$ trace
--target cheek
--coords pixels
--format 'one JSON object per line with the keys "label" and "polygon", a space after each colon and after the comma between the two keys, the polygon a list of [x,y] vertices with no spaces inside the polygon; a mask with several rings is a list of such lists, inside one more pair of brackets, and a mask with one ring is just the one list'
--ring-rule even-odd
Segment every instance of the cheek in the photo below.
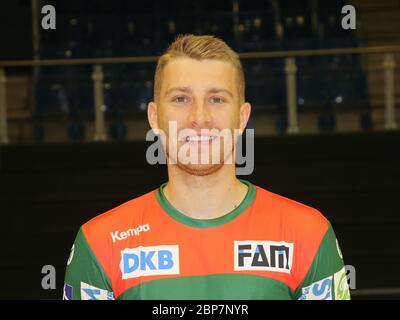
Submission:
{"label": "cheek", "polygon": [[160,118],[159,116],[159,123],[160,129],[162,129],[168,136],[177,134],[181,128],[185,128],[188,126],[185,122],[185,118],[179,113],[174,113],[173,111],[169,110],[167,112],[163,111]]}
{"label": "cheek", "polygon": [[224,126],[226,128],[237,128],[240,124],[240,120],[239,113],[237,112],[228,112],[223,115],[223,116],[219,118],[218,122]]}

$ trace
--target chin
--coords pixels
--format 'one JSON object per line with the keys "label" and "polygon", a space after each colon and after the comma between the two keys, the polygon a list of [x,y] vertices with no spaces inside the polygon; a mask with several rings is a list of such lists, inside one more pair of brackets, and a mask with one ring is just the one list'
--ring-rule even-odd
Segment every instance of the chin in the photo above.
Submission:
{"label": "chin", "polygon": [[179,162],[177,163],[178,168],[184,171],[189,174],[196,176],[205,176],[210,175],[216,172],[222,168],[223,164],[224,163],[216,164],[199,165],[197,164],[183,164]]}
{"label": "chin", "polygon": [[[197,158],[192,161],[198,161],[201,163],[188,163],[183,162],[178,159],[174,158],[172,162],[175,165],[181,170],[191,175],[196,176],[207,176],[215,173],[219,170],[225,165],[232,165],[232,161],[234,161],[232,157],[234,150],[232,150],[225,155],[222,151],[217,159],[216,157],[215,162],[210,154],[207,162],[202,164],[201,161],[202,161],[200,153]],[[167,159],[171,159],[168,150],[167,151]],[[223,159],[222,161],[219,159]]]}

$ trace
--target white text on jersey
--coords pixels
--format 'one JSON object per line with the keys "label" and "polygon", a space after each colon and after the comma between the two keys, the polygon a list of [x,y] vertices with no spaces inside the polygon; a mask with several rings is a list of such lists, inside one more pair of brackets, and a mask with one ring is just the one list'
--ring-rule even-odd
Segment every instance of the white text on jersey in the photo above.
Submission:
{"label": "white text on jersey", "polygon": [[115,232],[110,232],[111,237],[113,242],[116,243],[114,242],[120,241],[132,236],[137,236],[142,232],[146,232],[150,230],[150,228],[149,224],[144,224],[146,225],[139,225],[139,226],[135,228],[131,228],[125,231],[120,232],[119,230],[113,231]]}

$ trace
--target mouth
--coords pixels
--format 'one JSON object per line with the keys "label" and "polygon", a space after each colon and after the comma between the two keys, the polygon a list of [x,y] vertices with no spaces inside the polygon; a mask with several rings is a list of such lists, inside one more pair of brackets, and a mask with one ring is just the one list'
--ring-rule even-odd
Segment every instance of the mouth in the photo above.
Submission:
{"label": "mouth", "polygon": [[199,142],[197,143],[206,142],[210,142],[216,139],[217,137],[218,136],[204,135],[194,135],[190,136],[187,136],[185,139],[186,142]]}

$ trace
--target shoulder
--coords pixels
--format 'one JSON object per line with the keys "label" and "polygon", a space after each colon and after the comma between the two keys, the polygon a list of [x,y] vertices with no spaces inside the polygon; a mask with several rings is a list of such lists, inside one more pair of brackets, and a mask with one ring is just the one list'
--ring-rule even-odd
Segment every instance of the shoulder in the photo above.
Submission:
{"label": "shoulder", "polygon": [[326,233],[329,226],[329,222],[325,216],[317,209],[286,197],[272,192],[258,186],[257,187],[257,205],[266,210],[260,210],[265,212],[264,216],[274,219],[276,223],[280,223],[282,225],[289,231],[295,232],[306,237],[318,234],[320,236]]}
{"label": "shoulder", "polygon": [[268,229],[269,233],[273,235],[275,241],[283,241],[287,244],[291,244],[292,255],[289,260],[292,261],[292,267],[290,287],[293,289],[297,288],[308,272],[325,237],[328,233],[330,229],[330,224],[328,220],[320,211],[315,208],[269,191],[257,186],[257,200],[255,204],[258,206],[256,214],[260,220],[256,223]]}
{"label": "shoulder", "polygon": [[90,238],[108,234],[113,230],[128,228],[139,226],[142,220],[143,213],[149,206],[154,205],[155,199],[154,190],[145,194],[130,200],[106,212],[96,216],[81,226],[86,237]]}

